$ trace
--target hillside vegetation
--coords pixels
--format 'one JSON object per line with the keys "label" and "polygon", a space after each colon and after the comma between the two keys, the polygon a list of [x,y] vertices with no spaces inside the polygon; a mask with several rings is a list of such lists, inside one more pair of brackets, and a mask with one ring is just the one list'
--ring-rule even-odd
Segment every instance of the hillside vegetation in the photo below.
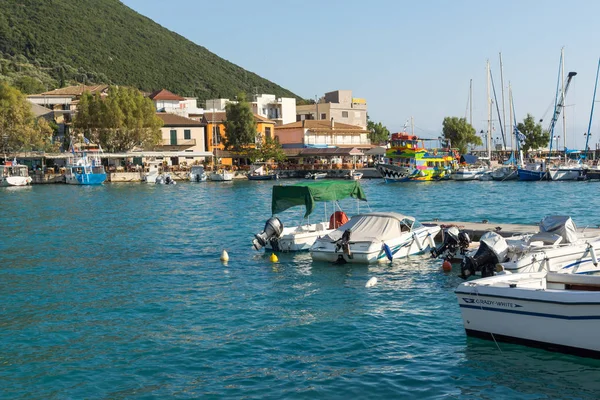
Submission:
{"label": "hillside vegetation", "polygon": [[[279,96],[296,97],[293,93],[212,53],[205,48],[196,44],[137,13],[116,0],[79,0],[75,1],[53,0],[0,0],[0,79],[15,85],[27,92],[38,92],[74,83],[105,83],[131,86],[146,91],[166,88],[177,94],[197,97],[201,100],[219,97],[233,97],[242,91],[249,93],[271,93]],[[203,22],[199,16],[198,25]]]}

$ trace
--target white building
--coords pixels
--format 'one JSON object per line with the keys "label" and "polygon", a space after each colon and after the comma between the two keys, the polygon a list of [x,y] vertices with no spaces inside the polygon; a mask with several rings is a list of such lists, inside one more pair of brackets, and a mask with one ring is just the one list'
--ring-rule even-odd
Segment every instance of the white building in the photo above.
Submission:
{"label": "white building", "polygon": [[162,89],[149,95],[149,98],[155,103],[156,111],[161,112],[178,115],[187,118],[198,120],[200,120],[204,112],[202,108],[197,108],[197,99],[190,97],[184,97],[174,94],[166,89]]}
{"label": "white building", "polygon": [[346,123],[344,124],[359,126],[366,130],[367,124],[367,103],[365,99],[352,97],[352,90],[339,90],[327,93],[315,104],[296,106],[296,121],[311,120],[322,120],[329,121],[333,118],[337,122]]}
{"label": "white building", "polygon": [[[270,94],[258,94],[253,96],[252,102],[250,102],[253,112],[262,117],[272,120],[278,125],[288,124],[296,121],[296,98],[286,98],[282,97],[278,98],[274,95]],[[237,102],[235,100],[223,99],[211,99],[206,101],[206,110],[221,112],[225,111],[225,106],[229,103]]]}
{"label": "white building", "polygon": [[[162,141],[156,150],[169,151],[174,151],[182,153],[188,152],[194,154],[198,154],[206,151],[205,132],[205,124],[199,121],[183,117],[173,113],[157,113],[157,116],[164,122],[161,128],[162,136]],[[169,164],[176,165],[185,162],[190,163],[196,161],[203,161],[205,157],[195,157],[191,155],[188,157],[171,157]]]}

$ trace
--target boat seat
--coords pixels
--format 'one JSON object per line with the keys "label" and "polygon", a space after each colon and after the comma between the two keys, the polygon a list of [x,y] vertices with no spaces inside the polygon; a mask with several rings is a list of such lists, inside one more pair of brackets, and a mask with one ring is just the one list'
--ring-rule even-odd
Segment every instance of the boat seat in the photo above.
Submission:
{"label": "boat seat", "polygon": [[541,242],[545,245],[558,245],[563,240],[562,236],[555,234],[547,232],[538,232],[530,237],[529,242],[532,246],[536,242]]}

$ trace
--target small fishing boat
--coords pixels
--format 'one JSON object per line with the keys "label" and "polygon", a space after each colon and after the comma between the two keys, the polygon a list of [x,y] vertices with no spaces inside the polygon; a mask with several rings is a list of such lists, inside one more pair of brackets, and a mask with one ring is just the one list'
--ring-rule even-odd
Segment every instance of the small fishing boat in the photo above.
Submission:
{"label": "small fishing boat", "polygon": [[355,180],[359,180],[362,179],[363,175],[363,173],[353,170],[351,170],[345,177],[345,179]]}
{"label": "small fishing boat", "polygon": [[4,166],[0,168],[0,186],[4,187],[11,186],[27,186],[32,182],[32,178],[28,174],[28,167],[25,165],[21,165],[17,163],[16,159],[11,162],[5,162]]}
{"label": "small fishing boat", "polygon": [[523,181],[535,181],[548,180],[548,173],[545,162],[535,162],[533,163],[529,163],[522,167],[517,167],[518,180]]}
{"label": "small fishing boat", "polygon": [[455,290],[463,321],[463,325],[467,335],[497,341],[512,342],[582,356],[600,358],[600,342],[597,335],[600,330],[600,276],[552,273],[547,271],[538,272],[501,275],[462,283]]}
{"label": "small fishing boat", "polygon": [[177,183],[176,182],[169,173],[163,173],[159,175],[158,175],[155,180],[155,184],[175,185]]}
{"label": "small fishing boat", "polygon": [[204,166],[200,165],[192,165],[190,169],[189,178],[190,182],[203,182],[207,180],[208,178],[207,174],[205,173]]}
{"label": "small fishing boat", "polygon": [[[253,243],[255,250],[259,250],[264,247],[276,251],[300,251],[309,250],[317,238],[327,234],[339,226],[348,221],[347,215],[340,209],[338,201],[348,198],[352,198],[366,202],[367,198],[358,181],[336,181],[324,180],[324,181],[300,183],[295,185],[279,185],[273,186],[271,209],[273,215],[265,224],[263,232],[256,234]],[[296,206],[304,206],[305,210],[301,223],[296,226],[285,227],[279,218],[274,215]],[[323,222],[311,223],[309,217],[315,209],[317,203],[323,203],[325,211]],[[326,206],[328,203],[332,203],[332,213],[329,217]],[[357,209],[360,204],[357,200]]]}
{"label": "small fishing boat", "polygon": [[265,164],[254,164],[251,168],[251,172],[247,176],[247,180],[275,180],[279,179],[279,175],[276,173],[267,171]]}
{"label": "small fishing boat", "polygon": [[450,177],[451,180],[459,181],[480,180],[481,176],[489,172],[489,168],[480,162],[477,156],[466,154],[460,157],[460,166],[456,169],[451,172]]}
{"label": "small fishing boat", "polygon": [[222,169],[219,169],[219,170],[211,172],[208,177],[210,181],[232,181],[233,179],[233,173],[231,173]]}
{"label": "small fishing boat", "polygon": [[324,179],[327,177],[327,173],[308,173],[305,177],[305,179],[311,179],[315,180],[320,179]]}
{"label": "small fishing boat", "polygon": [[431,248],[435,248],[434,238],[440,230],[440,226],[425,226],[412,217],[392,212],[377,212],[355,215],[350,221],[331,232],[317,239],[310,250],[313,260],[343,263],[369,263],[386,262],[395,259],[426,252]]}
{"label": "small fishing boat", "polygon": [[82,185],[101,185],[106,179],[106,174],[100,158],[101,150],[98,146],[87,143],[80,143],[71,145],[71,153],[67,160],[65,176],[65,181],[67,184]]}
{"label": "small fishing boat", "polygon": [[467,278],[476,274],[485,277],[500,273],[525,273],[545,270],[549,272],[587,274],[600,272],[597,255],[600,254],[600,236],[593,234],[578,233],[575,224],[569,216],[547,216],[539,223],[539,232],[530,234],[521,235],[510,238],[504,238],[495,232],[487,232],[481,237],[478,248],[466,254],[461,264],[461,277]]}

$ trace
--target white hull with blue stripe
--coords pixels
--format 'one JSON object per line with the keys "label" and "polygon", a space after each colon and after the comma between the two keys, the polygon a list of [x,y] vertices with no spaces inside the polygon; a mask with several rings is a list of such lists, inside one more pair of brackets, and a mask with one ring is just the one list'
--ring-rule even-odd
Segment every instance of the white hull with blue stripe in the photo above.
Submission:
{"label": "white hull with blue stripe", "polygon": [[459,285],[455,291],[463,320],[463,324],[467,335],[500,341],[513,342],[583,356],[600,358],[600,342],[598,338],[600,325],[600,276],[535,272],[537,273],[507,274],[465,282]]}
{"label": "white hull with blue stripe", "polygon": [[424,253],[435,247],[434,237],[440,232],[440,226],[424,226],[412,217],[392,212],[384,213],[379,213],[369,213],[356,215],[349,221],[335,230],[317,239],[310,249],[313,260],[330,262],[370,264],[374,263],[387,262],[400,258]]}

